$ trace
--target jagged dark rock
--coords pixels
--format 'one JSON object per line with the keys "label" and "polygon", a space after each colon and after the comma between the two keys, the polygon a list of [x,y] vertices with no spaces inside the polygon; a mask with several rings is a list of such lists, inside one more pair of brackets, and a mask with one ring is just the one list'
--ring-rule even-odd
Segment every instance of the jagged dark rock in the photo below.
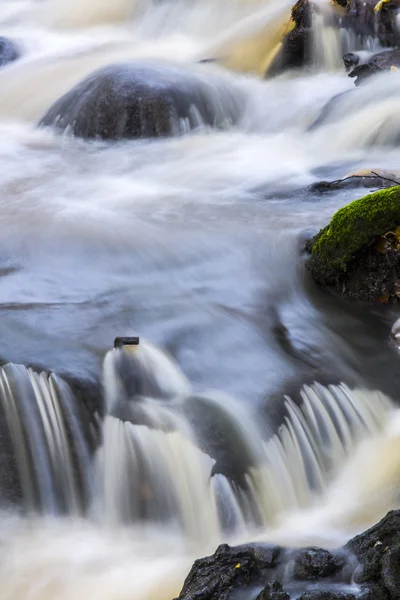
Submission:
{"label": "jagged dark rock", "polygon": [[286,70],[297,69],[311,64],[312,54],[311,55],[312,35],[312,8],[309,0],[298,0],[291,10],[291,18],[294,25],[293,29],[286,34],[282,42],[282,48],[270,66],[267,73],[268,76],[274,76]]}
{"label": "jagged dark rock", "polygon": [[7,38],[0,36],[0,67],[5,66],[5,65],[14,61],[19,58],[20,54],[16,46],[12,41]]}
{"label": "jagged dark rock", "polygon": [[261,591],[256,600],[290,600],[290,595],[284,592],[282,587],[280,583],[276,581],[272,581],[267,583],[263,590]]}
{"label": "jagged dark rock", "polygon": [[335,555],[326,550],[320,548],[312,547],[300,551],[295,559],[294,574],[295,578],[301,580],[311,580],[329,577],[335,574],[342,569],[345,563],[345,556]]}
{"label": "jagged dark rock", "polygon": [[273,578],[269,575],[278,564],[281,554],[281,549],[276,546],[249,545],[234,547],[224,544],[219,547],[214,555],[196,560],[186,580],[179,596],[179,600],[227,600],[232,590],[264,583]]}
{"label": "jagged dark rock", "polygon": [[[400,69],[400,49],[391,49],[376,54],[369,60],[365,63],[357,66],[349,73],[349,77],[354,78],[355,80],[355,85],[359,85],[367,79],[376,74],[393,69]],[[345,64],[346,66],[345,57],[343,57]]]}
{"label": "jagged dark rock", "polygon": [[60,131],[67,131],[78,137],[114,140],[126,138],[146,138],[178,135],[203,125],[219,128],[227,127],[238,120],[242,106],[240,90],[232,87],[226,81],[212,75],[180,66],[148,63],[126,63],[107,66],[93,73],[58,100],[40,120],[40,126],[51,126]]}
{"label": "jagged dark rock", "polygon": [[[359,561],[359,566],[355,572],[355,582],[360,583],[380,582],[382,575],[383,559],[387,552],[392,549],[400,546],[400,510],[389,512],[380,522],[361,534],[349,541],[346,547]],[[386,569],[385,574],[385,580],[389,579],[391,566],[389,560],[389,564],[385,562]]]}

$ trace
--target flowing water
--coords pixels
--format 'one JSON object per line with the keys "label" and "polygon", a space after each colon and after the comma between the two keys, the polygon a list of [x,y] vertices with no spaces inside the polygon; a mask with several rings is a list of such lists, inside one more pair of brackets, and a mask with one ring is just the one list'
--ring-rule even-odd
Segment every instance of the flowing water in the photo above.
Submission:
{"label": "flowing water", "polygon": [[[332,24],[328,2],[320,1],[313,20],[312,68],[266,80],[260,77],[276,55],[283,32],[287,30],[292,0],[2,0],[0,5],[0,35],[10,36],[21,48],[22,58],[0,70],[0,335],[0,488],[0,600],[133,600],[171,600],[178,592],[194,558],[212,551],[222,541],[265,540],[291,545],[308,544],[339,545],[399,504],[400,358],[387,341],[398,311],[395,307],[370,307],[336,299],[313,286],[304,267],[303,239],[328,221],[335,210],[361,194],[358,189],[318,196],[306,190],[315,181],[339,178],[359,169],[399,170],[400,74],[392,71],[355,90],[339,61],[345,51],[375,49],[375,40],[361,41]],[[215,84],[240,107],[237,125],[221,132],[202,127],[187,135],[153,141],[88,142],[36,127],[38,120],[58,97],[97,67],[130,60],[179,65]],[[110,350],[116,335],[144,337],[138,349]]]}

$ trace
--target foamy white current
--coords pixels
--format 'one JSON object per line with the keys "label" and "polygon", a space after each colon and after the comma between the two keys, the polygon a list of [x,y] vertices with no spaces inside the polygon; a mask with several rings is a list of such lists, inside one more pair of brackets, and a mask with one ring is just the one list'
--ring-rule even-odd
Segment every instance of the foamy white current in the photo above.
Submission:
{"label": "foamy white current", "polygon": [[[321,179],[337,179],[359,169],[398,170],[400,163],[400,73],[390,72],[356,90],[341,66],[341,52],[358,49],[356,39],[327,25],[328,2],[322,2],[314,24],[314,67],[308,71],[265,80],[260,76],[269,65],[288,22],[292,0],[0,0],[0,33],[18,43],[22,58],[0,70],[0,358],[92,380],[100,373],[102,361],[115,336],[140,334],[169,349],[184,371],[169,380],[189,397],[199,390],[216,389],[232,396],[207,396],[210,406],[219,407],[254,461],[246,480],[256,508],[251,508],[220,473],[209,483],[212,460],[200,451],[197,435],[177,409],[146,407],[151,423],[165,421],[173,431],[134,426],[109,414],[102,425],[102,444],[92,461],[85,446],[72,448],[63,420],[75,418],[69,431],[74,441],[83,439],[69,388],[55,386],[58,378],[38,376],[15,365],[0,371],[0,399],[14,446],[28,513],[11,508],[0,513],[0,600],[172,600],[177,594],[194,558],[214,550],[219,541],[263,540],[295,545],[314,542],[334,547],[398,504],[400,415],[392,399],[379,391],[379,356],[386,351],[377,315],[352,312],[311,296],[305,286],[299,255],[301,232],[324,225],[334,211],[361,193],[352,191],[322,198],[304,194],[306,186]],[[99,66],[141,59],[178,64],[221,79],[243,96],[241,119],[232,130],[220,132],[203,129],[182,137],[152,141],[86,142],[36,127],[39,118],[61,94]],[[287,413],[279,430],[271,424],[271,434],[257,430],[257,411],[267,396],[298,376],[300,403],[287,399]],[[150,485],[167,501],[165,522],[139,521]],[[303,377],[315,371],[343,387],[302,387]],[[73,468],[85,475],[89,508],[83,518]],[[289,332],[289,353],[279,343],[278,322]],[[21,382],[32,403],[19,404],[16,381]],[[31,510],[41,493],[42,517]],[[327,102],[341,93],[328,112],[320,113]],[[230,537],[222,528],[223,519],[233,525]],[[142,487],[135,487],[143,472],[149,477]],[[159,506],[152,506],[157,517],[163,514]],[[199,65],[202,58],[219,60]],[[164,360],[154,353],[154,365]]]}

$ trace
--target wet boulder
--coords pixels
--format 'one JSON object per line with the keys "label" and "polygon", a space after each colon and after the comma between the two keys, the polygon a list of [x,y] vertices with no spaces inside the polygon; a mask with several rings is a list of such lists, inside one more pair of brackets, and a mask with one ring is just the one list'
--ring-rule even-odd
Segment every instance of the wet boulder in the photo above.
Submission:
{"label": "wet boulder", "polygon": [[96,71],[79,83],[56,102],[41,119],[40,126],[51,126],[62,132],[66,131],[76,136],[89,139],[95,138],[109,140],[162,137],[182,134],[202,126],[225,128],[236,122],[241,114],[242,100],[240,91],[223,80],[205,72],[186,69],[182,66],[135,63],[111,65]]}
{"label": "wet boulder", "polygon": [[[364,64],[360,64],[350,71],[349,76],[350,77],[355,79],[355,85],[359,85],[364,81],[374,75],[380,73],[393,70],[397,71],[400,67],[400,49],[391,49],[376,54],[366,62]],[[345,54],[344,61],[346,65],[345,57],[350,56]],[[350,58],[347,58],[347,62],[349,62]],[[353,54],[353,57],[358,56]]]}
{"label": "wet boulder", "polygon": [[288,31],[282,41],[281,49],[269,67],[266,75],[271,76],[276,75],[286,70],[302,68],[311,64],[312,56],[312,13],[314,6],[307,0],[298,0],[291,10],[291,23]]}
{"label": "wet boulder", "polygon": [[400,510],[390,511],[379,523],[357,536],[348,542],[346,549],[354,555],[359,560],[359,565],[354,575],[356,583],[369,583],[380,584],[390,581],[392,576],[394,581],[398,576],[392,569],[397,569],[398,564],[394,557],[387,559],[387,552],[397,551],[400,546]]}
{"label": "wet boulder", "polygon": [[381,302],[397,302],[400,296],[400,186],[395,186],[388,189],[373,193],[353,202],[336,212],[330,223],[305,245],[310,255],[307,265],[310,272],[315,281],[321,285],[331,287],[342,293],[354,298],[368,300],[377,300]]}
{"label": "wet boulder", "polygon": [[[274,579],[270,575],[280,562],[281,550],[278,546],[250,545],[232,547],[224,543],[217,550],[214,555],[196,560],[186,580],[178,600],[191,600],[195,598],[203,600],[227,600],[233,590],[256,586]],[[283,600],[285,599],[271,595],[274,589],[268,591],[272,600]],[[267,600],[268,596],[266,594],[263,600]]]}
{"label": "wet boulder", "polygon": [[19,52],[16,46],[12,41],[7,38],[0,36],[0,67],[5,66],[5,65],[14,61],[19,58]]}
{"label": "wet boulder", "polygon": [[280,583],[275,580],[267,583],[264,588],[257,597],[257,600],[290,600],[290,596],[284,591]]}
{"label": "wet boulder", "polygon": [[345,564],[345,558],[339,555],[335,555],[328,551],[320,548],[310,547],[299,552],[295,559],[294,574],[296,579],[301,580],[311,580],[324,578],[333,576],[341,570]]}

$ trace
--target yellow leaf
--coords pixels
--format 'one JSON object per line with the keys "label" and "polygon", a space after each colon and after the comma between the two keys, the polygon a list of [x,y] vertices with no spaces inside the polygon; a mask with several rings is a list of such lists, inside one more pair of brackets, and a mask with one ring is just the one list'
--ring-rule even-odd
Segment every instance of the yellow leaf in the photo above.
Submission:
{"label": "yellow leaf", "polygon": [[237,569],[241,568],[241,564],[239,562],[235,567],[235,569]]}
{"label": "yellow leaf", "polygon": [[381,10],[384,4],[389,2],[391,0],[379,0],[379,2],[375,5],[374,10],[374,12],[377,12]]}

